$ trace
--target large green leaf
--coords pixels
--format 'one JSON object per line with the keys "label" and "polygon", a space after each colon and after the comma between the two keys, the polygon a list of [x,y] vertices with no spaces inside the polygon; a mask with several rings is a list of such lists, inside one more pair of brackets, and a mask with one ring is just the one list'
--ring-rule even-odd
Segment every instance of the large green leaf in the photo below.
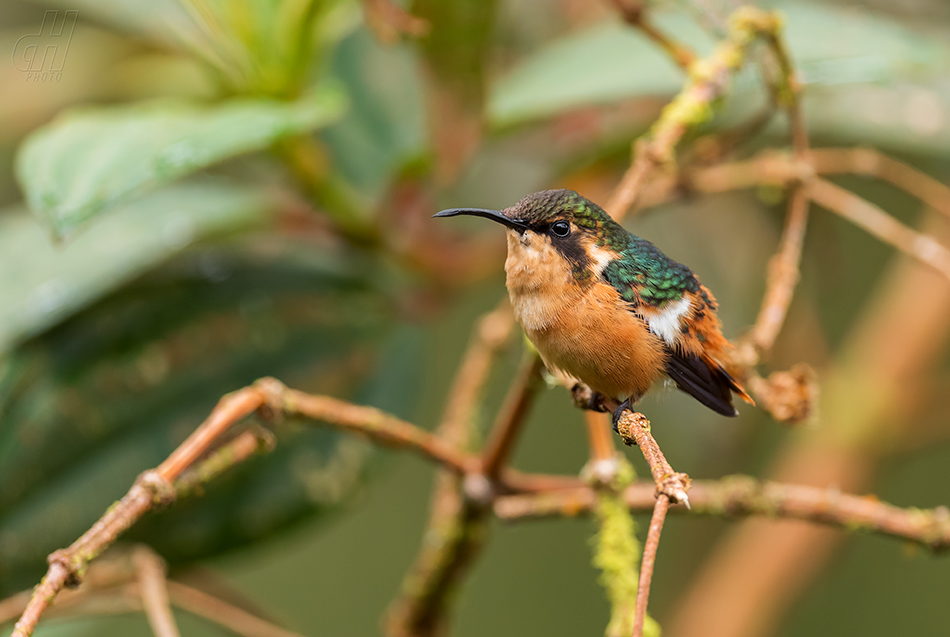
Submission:
{"label": "large green leaf", "polygon": [[17,176],[31,208],[59,236],[65,236],[79,225],[115,203],[235,156],[265,148],[281,138],[310,131],[336,120],[345,111],[345,100],[340,90],[329,88],[295,102],[264,99],[236,99],[212,105],[202,105],[177,101],[162,101],[117,108],[89,108],[70,111],[28,137],[17,155]]}
{"label": "large green leaf", "polygon": [[[850,141],[941,152],[950,144],[950,93],[945,80],[950,63],[950,33],[936,28],[926,33],[901,24],[891,16],[879,16],[867,10],[796,0],[780,0],[763,4],[782,10],[786,17],[786,33],[793,56],[804,80],[806,117],[813,132]],[[636,30],[617,23],[606,23],[553,42],[521,62],[496,84],[489,104],[492,123],[501,126],[547,117],[575,108],[643,96],[670,95],[681,89],[684,75],[665,54]],[[704,54],[713,43],[684,13],[657,13],[658,26]],[[762,87],[740,80],[729,108],[748,108],[752,90],[762,94]]]}
{"label": "large green leaf", "polygon": [[[247,256],[274,251],[218,248],[186,253],[18,348],[0,371],[0,518],[0,594],[32,584],[44,567],[44,555],[78,537],[147,468],[155,466],[206,416],[220,396],[265,375],[276,375],[292,386],[370,403],[403,414],[413,397],[418,338],[384,355],[379,347],[392,333],[392,305],[361,277],[342,273],[305,247],[283,245],[277,256]],[[174,562],[193,559],[264,537],[300,517],[329,510],[358,485],[367,446],[351,436],[284,423],[276,452],[253,460],[209,486],[205,497],[184,501],[138,525],[129,537],[149,542]]]}
{"label": "large green leaf", "polygon": [[0,314],[0,355],[21,340],[40,333],[121,284],[140,274],[196,241],[225,232],[231,232],[265,221],[271,203],[260,191],[210,181],[202,183],[183,183],[161,190],[121,207],[66,245],[53,245],[34,218],[24,211],[10,211],[0,215]]}

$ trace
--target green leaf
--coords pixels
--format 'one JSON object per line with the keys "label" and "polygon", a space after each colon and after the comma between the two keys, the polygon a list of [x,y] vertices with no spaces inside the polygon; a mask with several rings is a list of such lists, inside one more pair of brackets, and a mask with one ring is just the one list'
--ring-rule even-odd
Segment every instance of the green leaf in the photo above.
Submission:
{"label": "green leaf", "polygon": [[[275,375],[292,387],[361,401],[404,415],[414,399],[421,339],[410,336],[408,346],[380,354],[380,346],[392,337],[392,304],[368,283],[372,278],[344,273],[306,246],[285,245],[258,253],[233,245],[186,253],[105,298],[54,329],[22,345],[10,357],[5,373],[0,369],[0,517],[0,595],[34,584],[44,568],[45,554],[74,540],[129,488],[138,472],[157,465],[204,419],[220,397],[264,375]],[[253,459],[208,485],[205,496],[188,499],[143,520],[127,538],[149,542],[172,562],[188,561],[263,538],[302,517],[330,511],[360,484],[369,445],[353,436],[287,422],[276,428],[280,442],[273,453]]]}
{"label": "green leaf", "polygon": [[116,203],[238,155],[266,148],[281,138],[310,131],[336,120],[345,111],[345,100],[340,90],[324,89],[318,93],[295,102],[261,99],[236,99],[211,106],[179,101],[160,101],[127,107],[83,109],[68,112],[31,135],[20,148],[16,163],[17,176],[31,209],[61,238],[78,226]]}
{"label": "green leaf", "polygon": [[0,336],[0,355],[22,340],[42,332],[121,284],[146,271],[196,241],[215,235],[262,224],[272,204],[260,191],[208,181],[204,183],[183,183],[166,188],[118,209],[65,246],[52,245],[43,230],[26,211],[0,213]]}

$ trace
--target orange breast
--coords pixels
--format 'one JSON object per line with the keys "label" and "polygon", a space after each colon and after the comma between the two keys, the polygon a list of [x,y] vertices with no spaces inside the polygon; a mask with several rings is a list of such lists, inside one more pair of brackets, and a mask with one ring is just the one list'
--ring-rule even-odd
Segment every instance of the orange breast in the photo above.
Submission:
{"label": "orange breast", "polygon": [[[528,336],[537,348],[547,366],[561,371],[585,383],[594,390],[617,400],[623,400],[631,396],[639,399],[662,374],[665,364],[664,348],[660,339],[649,331],[644,323],[628,310],[613,287],[603,283],[596,283],[581,291],[577,289],[563,289],[556,316],[548,325],[539,328],[523,325]],[[555,299],[548,297],[543,303],[549,306],[555,305]],[[513,302],[518,306],[518,300],[512,295]]]}

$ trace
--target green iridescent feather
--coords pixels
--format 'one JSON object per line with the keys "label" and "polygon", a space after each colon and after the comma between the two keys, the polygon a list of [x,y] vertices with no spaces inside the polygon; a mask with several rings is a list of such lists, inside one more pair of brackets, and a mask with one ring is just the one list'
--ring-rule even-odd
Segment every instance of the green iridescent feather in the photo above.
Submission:
{"label": "green iridescent feather", "polygon": [[639,300],[651,306],[661,306],[666,303],[678,300],[687,292],[697,292],[701,287],[689,268],[669,258],[648,241],[624,231],[627,235],[627,246],[620,251],[621,257],[609,263],[603,271],[603,277],[619,291],[624,300],[634,305]]}

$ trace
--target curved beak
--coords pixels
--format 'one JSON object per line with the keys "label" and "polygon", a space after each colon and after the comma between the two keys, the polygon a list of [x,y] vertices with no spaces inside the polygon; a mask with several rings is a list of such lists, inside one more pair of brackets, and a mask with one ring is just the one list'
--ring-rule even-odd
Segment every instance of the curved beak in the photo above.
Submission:
{"label": "curved beak", "polygon": [[507,217],[502,211],[485,209],[467,208],[456,208],[454,209],[449,209],[438,212],[432,217],[450,217],[460,215],[465,215],[476,216],[490,219],[522,233],[527,230],[527,226],[523,221]]}

